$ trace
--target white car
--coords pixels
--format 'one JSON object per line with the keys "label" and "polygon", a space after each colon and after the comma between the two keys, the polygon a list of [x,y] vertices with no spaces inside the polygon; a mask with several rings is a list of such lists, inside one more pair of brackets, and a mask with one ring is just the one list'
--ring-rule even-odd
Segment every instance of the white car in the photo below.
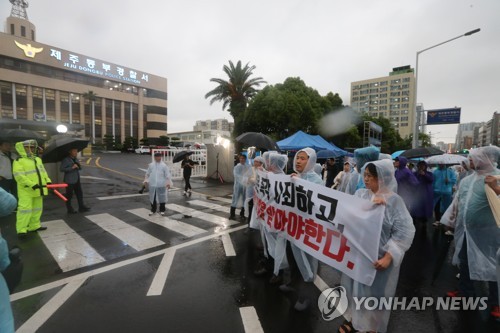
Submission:
{"label": "white car", "polygon": [[135,153],[140,154],[150,154],[151,152],[151,151],[149,146],[139,146],[136,150],[135,148]]}

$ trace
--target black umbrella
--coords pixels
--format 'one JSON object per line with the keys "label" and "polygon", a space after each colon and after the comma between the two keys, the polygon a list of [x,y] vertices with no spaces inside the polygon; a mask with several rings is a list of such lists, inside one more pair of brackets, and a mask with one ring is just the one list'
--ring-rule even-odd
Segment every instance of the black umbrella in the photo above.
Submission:
{"label": "black umbrella", "polygon": [[278,146],[275,141],[268,136],[264,134],[255,132],[246,132],[237,137],[235,141],[245,144],[249,146],[254,146],[257,148],[269,150],[275,150],[279,151],[280,150]]}
{"label": "black umbrella", "polygon": [[424,147],[420,148],[410,149],[405,151],[401,154],[399,155],[409,159],[423,157],[438,155],[444,154],[444,152],[438,149],[431,147]]}
{"label": "black umbrella", "polygon": [[48,142],[43,154],[42,159],[44,163],[51,163],[58,162],[65,158],[69,154],[69,150],[76,148],[79,152],[88,146],[89,140],[82,139],[65,136],[61,136],[52,139]]}
{"label": "black umbrella", "polygon": [[40,143],[46,140],[45,139],[40,133],[31,130],[23,129],[7,129],[9,130],[4,130],[0,136],[3,139],[12,142],[16,142],[23,141],[31,139],[33,139]]}
{"label": "black umbrella", "polygon": [[193,154],[195,152],[191,151],[183,151],[176,153],[173,158],[173,163],[175,163],[179,162],[183,160],[185,156],[189,156]]}

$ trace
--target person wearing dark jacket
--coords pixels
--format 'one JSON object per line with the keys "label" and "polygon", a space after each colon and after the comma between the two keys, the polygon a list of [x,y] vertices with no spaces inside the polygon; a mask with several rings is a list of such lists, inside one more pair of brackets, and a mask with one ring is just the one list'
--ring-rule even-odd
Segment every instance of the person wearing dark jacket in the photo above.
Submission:
{"label": "person wearing dark jacket", "polygon": [[79,208],[79,212],[86,212],[90,210],[90,208],[86,206],[83,201],[83,193],[80,180],[80,176],[79,172],[81,169],[81,165],[78,160],[77,157],[78,150],[75,148],[69,150],[69,155],[62,160],[60,167],[60,171],[64,173],[64,182],[68,184],[68,186],[66,189],[66,198],[69,200],[66,202],[67,214],[74,214],[78,212],[71,206],[71,201],[73,196],[73,192],[75,193],[78,203]]}
{"label": "person wearing dark jacket", "polygon": [[328,187],[332,187],[334,183],[334,179],[340,171],[338,166],[334,158],[329,158],[327,161],[325,168],[326,174],[326,179],[325,186]]}
{"label": "person wearing dark jacket", "polygon": [[186,155],[182,161],[181,163],[181,167],[183,170],[183,177],[185,181],[185,188],[183,194],[183,195],[187,195],[187,194],[191,195],[191,191],[192,189],[190,183],[190,179],[195,162],[190,159],[188,155]]}
{"label": "person wearing dark jacket", "polygon": [[418,184],[418,180],[407,166],[408,161],[405,157],[401,156],[395,159],[394,167],[396,167],[395,176],[398,186],[397,193],[404,201],[408,211],[411,211],[413,205],[416,200],[414,193],[415,193],[415,188]]}
{"label": "person wearing dark jacket", "polygon": [[419,183],[414,192],[415,194],[415,199],[412,208],[410,212],[413,218],[422,222],[426,222],[430,218],[432,217],[433,211],[433,201],[434,196],[433,185],[434,177],[432,172],[428,171],[428,166],[425,161],[421,161],[417,163],[417,170],[414,175],[417,179]]}

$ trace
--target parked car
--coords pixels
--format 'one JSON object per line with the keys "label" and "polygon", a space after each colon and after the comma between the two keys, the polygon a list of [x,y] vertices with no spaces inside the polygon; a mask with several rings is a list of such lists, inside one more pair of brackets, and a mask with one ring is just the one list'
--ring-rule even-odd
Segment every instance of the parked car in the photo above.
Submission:
{"label": "parked car", "polygon": [[151,150],[149,146],[140,146],[134,151],[138,154],[150,154],[151,152]]}

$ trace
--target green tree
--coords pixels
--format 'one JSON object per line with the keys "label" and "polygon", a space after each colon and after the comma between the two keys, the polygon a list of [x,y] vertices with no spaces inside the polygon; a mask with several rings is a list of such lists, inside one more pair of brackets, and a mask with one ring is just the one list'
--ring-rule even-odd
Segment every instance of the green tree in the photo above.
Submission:
{"label": "green tree", "polygon": [[91,104],[91,140],[92,144],[95,144],[95,102],[97,98],[97,94],[96,94],[91,90],[89,90],[89,91],[83,94],[83,98],[89,100]]}
{"label": "green tree", "polygon": [[169,137],[162,135],[163,136],[159,136],[159,138],[157,140],[157,144],[160,146],[168,146],[170,142],[170,141]]}
{"label": "green tree", "polygon": [[[338,103],[342,104],[342,100],[338,101],[332,93],[327,97],[323,97],[314,89],[306,85],[304,81],[297,77],[289,77],[282,84],[268,85],[253,98],[244,114],[243,121],[244,126],[242,130],[261,132],[269,135],[278,140],[286,137],[294,133],[299,130],[312,134],[318,134],[318,123],[322,116],[336,107]],[[333,97],[331,101],[329,97]]]}
{"label": "green tree", "polygon": [[129,137],[126,137],[123,143],[123,149],[129,150],[127,149],[133,149],[137,147],[138,146],[138,142],[137,138],[131,136],[127,136]]}
{"label": "green tree", "polygon": [[247,63],[243,68],[240,60],[234,67],[233,62],[229,60],[229,66],[223,65],[223,72],[227,75],[228,80],[217,78],[211,78],[210,81],[217,83],[217,87],[205,94],[205,98],[210,100],[210,106],[215,102],[223,102],[222,109],[227,109],[233,117],[235,122],[235,135],[240,134],[242,123],[242,116],[250,100],[257,94],[259,85],[267,83],[261,77],[251,78],[255,66],[251,66]]}
{"label": "green tree", "polygon": [[148,146],[150,145],[149,140],[149,138],[145,137],[141,139],[140,140],[140,144],[144,146]]}
{"label": "green tree", "polygon": [[112,134],[108,134],[104,135],[104,143],[106,150],[112,150],[115,142],[114,138]]}

